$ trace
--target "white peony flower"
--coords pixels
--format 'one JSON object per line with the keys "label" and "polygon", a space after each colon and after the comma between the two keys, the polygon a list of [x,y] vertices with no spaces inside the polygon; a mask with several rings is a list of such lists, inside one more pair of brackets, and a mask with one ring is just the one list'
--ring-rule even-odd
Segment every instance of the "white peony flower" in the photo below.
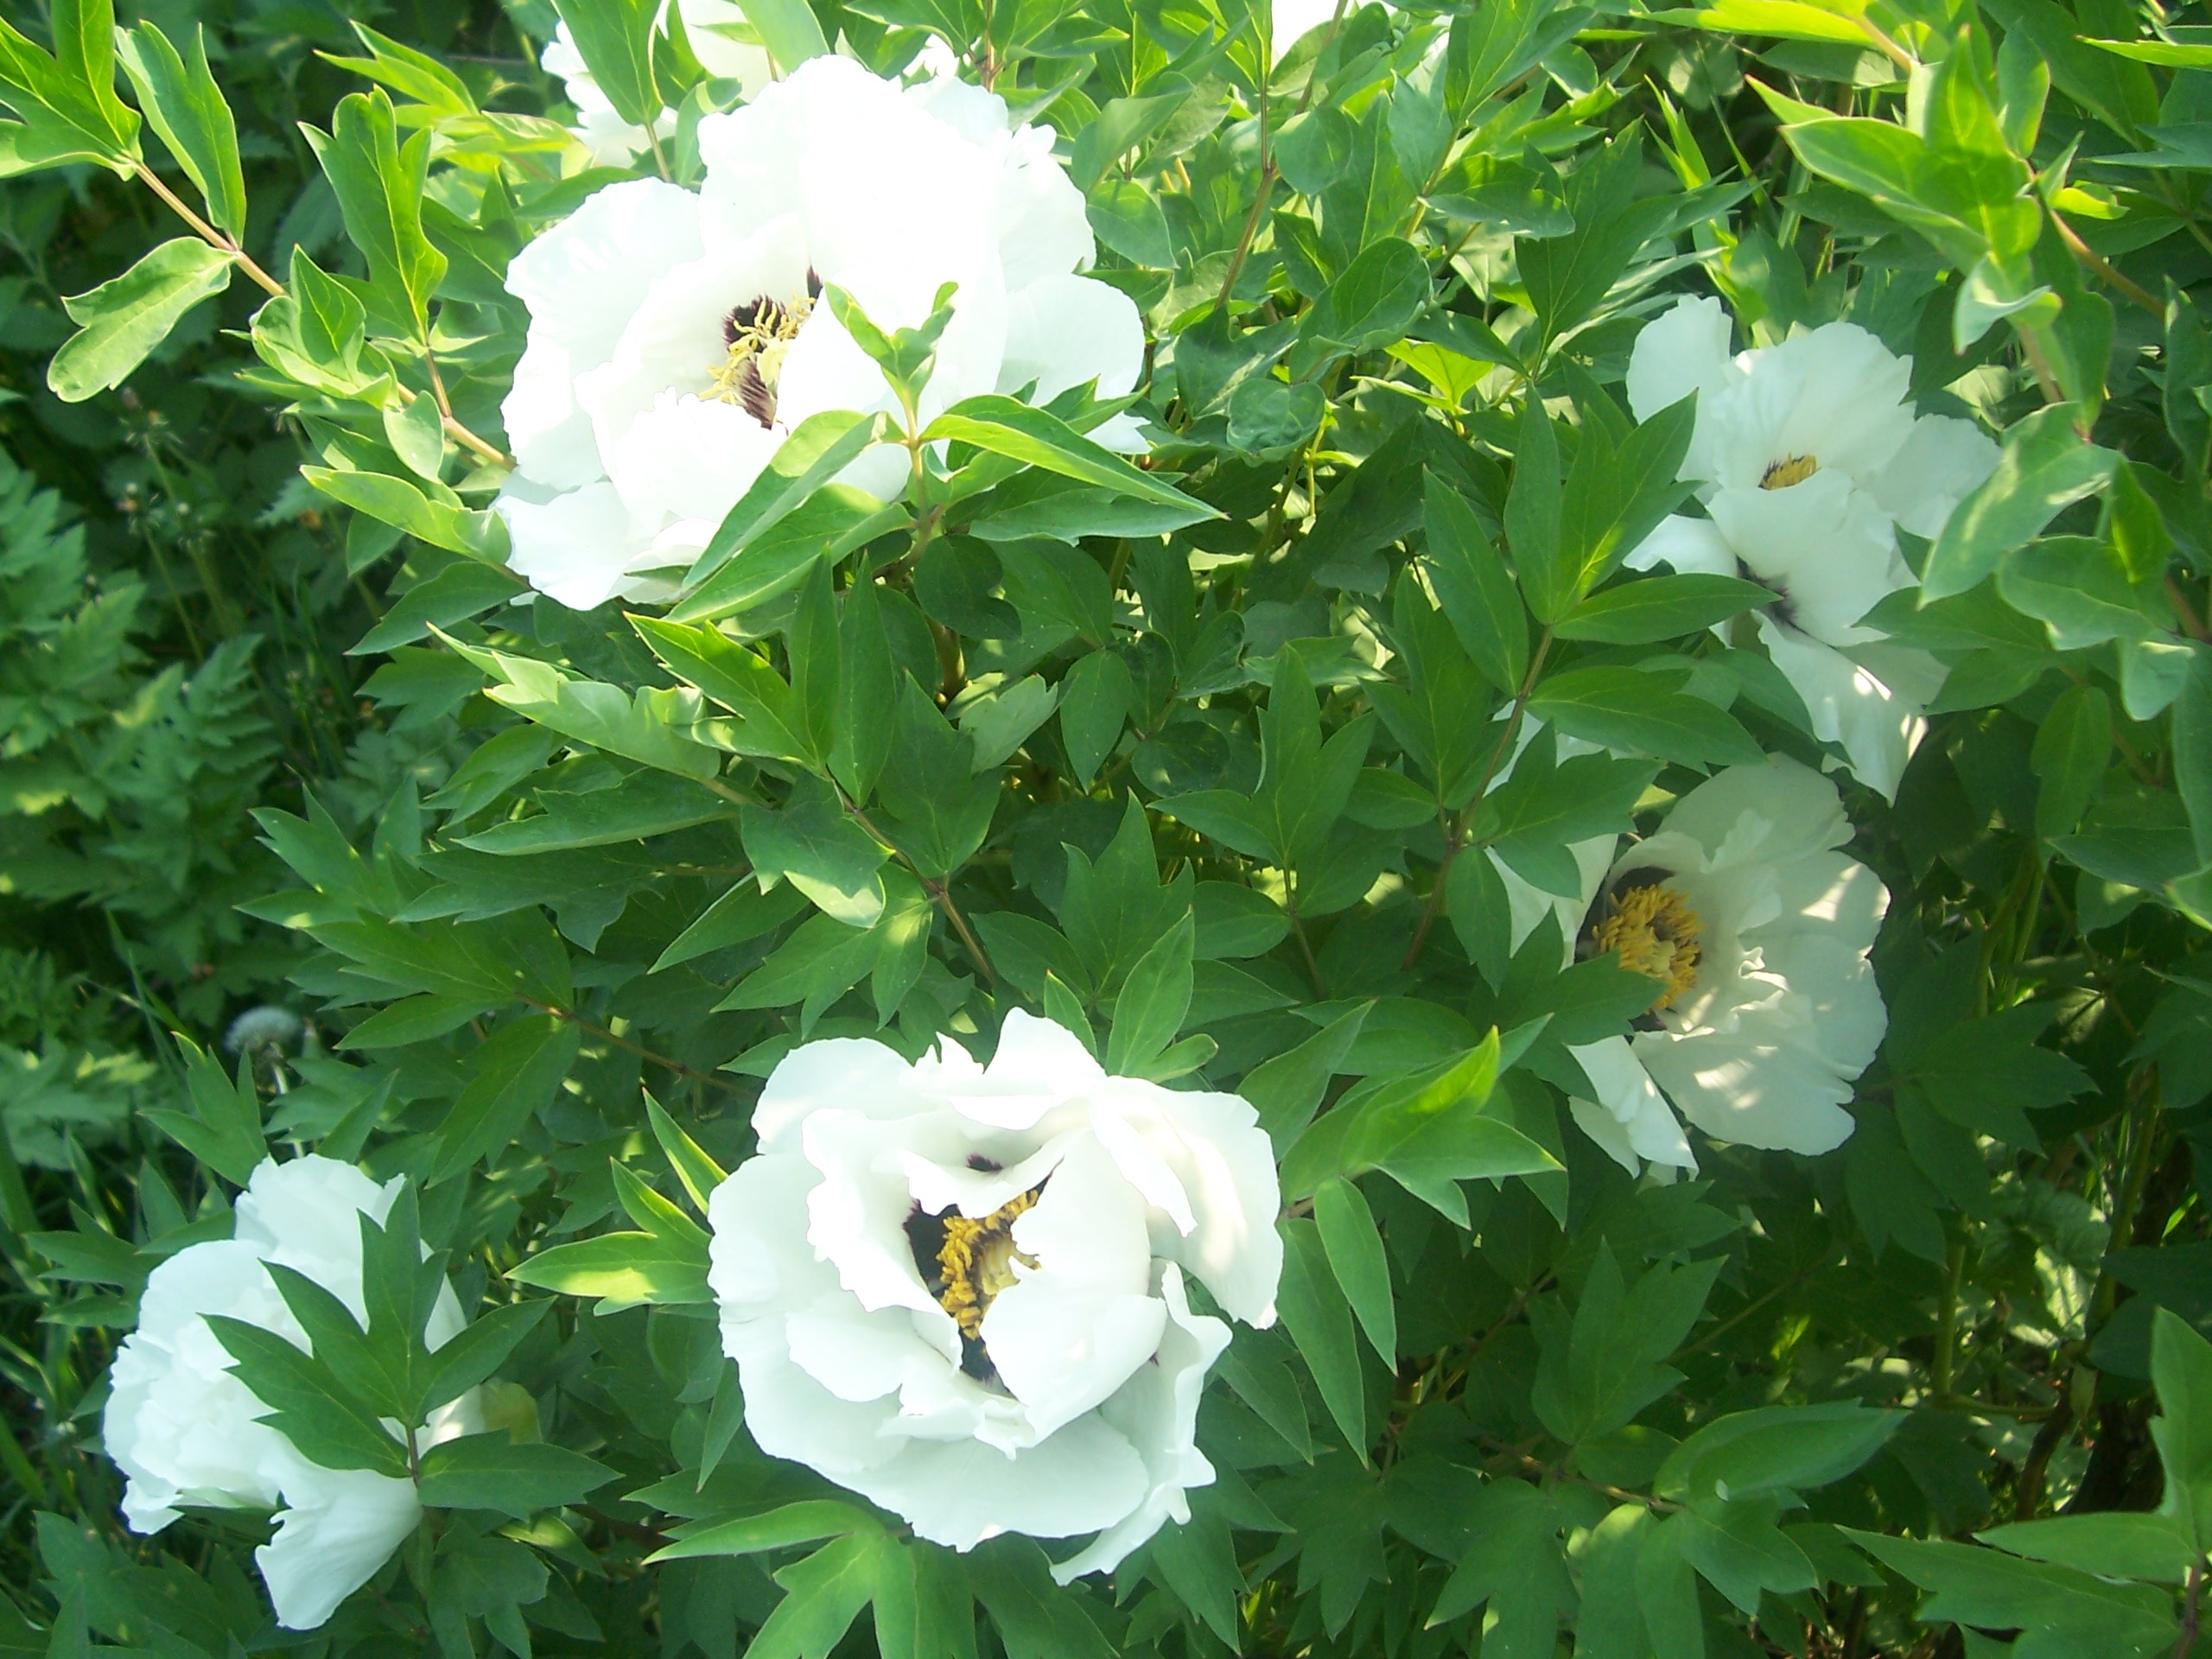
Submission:
{"label": "white peony flower", "polygon": [[1605,1150],[1635,1173],[1642,1162],[1692,1170],[1696,1163],[1675,1113],[1716,1140],[1812,1154],[1833,1149],[1852,1133],[1852,1082],[1873,1059],[1886,1029],[1886,1013],[1866,957],[1889,902],[1887,890],[1870,869],[1837,850],[1853,833],[1833,782],[1784,756],[1760,766],[1729,766],[1680,798],[1657,833],[1627,848],[1588,898],[1581,949],[1593,955],[1618,950],[1623,966],[1649,974],[1665,987],[1643,1031],[1571,1049],[1599,1099],[1569,1101],[1576,1120]]}
{"label": "white peony flower", "polygon": [[[306,1630],[323,1624],[343,1599],[372,1578],[416,1527],[421,1512],[413,1483],[366,1471],[327,1469],[308,1461],[283,1434],[259,1421],[268,1410],[229,1370],[233,1359],[207,1322],[208,1314],[228,1315],[281,1334],[304,1350],[309,1343],[262,1264],[275,1262],[317,1281],[365,1319],[359,1215],[383,1220],[402,1185],[397,1179],[380,1188],[353,1166],[312,1154],[283,1164],[264,1161],[237,1202],[232,1239],[190,1245],[154,1269],[142,1297],[139,1324],[116,1355],[104,1423],[105,1449],[129,1478],[121,1509],[134,1531],[158,1533],[189,1506],[277,1510],[276,1535],[255,1554],[283,1627]],[[433,1413],[427,1445],[481,1427],[473,1395]],[[462,1330],[461,1309],[449,1287],[442,1290],[428,1325],[427,1342],[436,1348]]]}
{"label": "white peony flower", "polygon": [[[644,127],[624,122],[591,74],[567,24],[563,21],[540,58],[542,68],[563,79],[567,99],[577,111],[578,124],[569,130],[590,153],[594,166],[628,167],[649,151],[652,145]],[[734,37],[728,30],[746,29],[744,15],[735,0],[680,0],[679,9],[690,48],[710,76],[739,81],[744,99],[753,99],[772,77],[772,62],[764,48]],[[655,118],[654,136],[665,142],[675,131],[674,112],[664,110]]]}
{"label": "white peony flower", "polygon": [[[577,609],[670,591],[654,575],[691,562],[793,427],[821,410],[897,411],[883,375],[817,297],[823,283],[840,285],[886,330],[922,323],[943,283],[957,283],[957,299],[919,410],[924,420],[969,395],[1033,388],[1039,402],[1093,379],[1106,398],[1133,391],[1143,365],[1143,327],[1126,295],[1079,274],[1095,251],[1082,196],[1053,157],[1050,128],[1011,127],[1003,99],[944,79],[904,88],[835,55],[812,59],[747,105],[699,124],[705,179],[697,194],[652,179],[608,186],[514,257],[506,281],[533,319],[503,416],[519,467],[497,504],[512,532],[512,567],[542,591]],[[861,457],[845,480],[880,494],[896,493],[909,461],[889,446]],[[1142,449],[1135,422],[1124,415],[1091,434],[1111,447]]]}
{"label": "white peony flower", "polygon": [[1806,701],[1817,736],[1842,745],[1857,777],[1891,798],[1943,671],[1926,654],[1886,645],[1860,620],[1885,595],[1916,583],[1897,546],[1896,526],[1931,539],[1996,463],[1998,446],[1967,421],[1915,415],[1905,403],[1912,367],[1862,328],[1840,321],[1731,357],[1729,318],[1715,299],[1686,299],[1644,327],[1632,353],[1626,391],[1639,421],[1696,392],[1695,429],[1679,476],[1697,481],[1707,518],[1671,517],[1626,559],[1629,566],[1749,575],[1779,595],[1758,624],[1774,661]]}
{"label": "white peony flower", "polygon": [[1111,1568],[1170,1519],[1188,1519],[1185,1490],[1215,1478],[1192,1438],[1205,1372],[1230,1338],[1227,1325],[1190,1308],[1184,1275],[1194,1274],[1226,1313],[1257,1326],[1271,1324],[1281,1260],[1277,1179],[1269,1141],[1243,1099],[1107,1075],[1068,1031],[1016,1010],[988,1068],[949,1039],[915,1065],[872,1040],[822,1040],[795,1049],[771,1075],[753,1117],[760,1149],[711,1195],[711,1271],[726,1349],[740,1365],[747,1427],[765,1452],[802,1463],[905,1517],[922,1537],[963,1550],[1001,1532],[1096,1540],[1054,1569],[1059,1581]]}

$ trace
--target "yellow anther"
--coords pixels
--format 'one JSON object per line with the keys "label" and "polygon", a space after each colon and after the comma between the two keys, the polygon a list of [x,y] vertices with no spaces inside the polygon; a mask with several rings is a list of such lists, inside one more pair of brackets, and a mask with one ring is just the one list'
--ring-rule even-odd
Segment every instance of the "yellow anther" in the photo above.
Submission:
{"label": "yellow anther", "polygon": [[1042,1185],[1019,1195],[985,1217],[971,1218],[952,1211],[943,1217],[944,1239],[938,1254],[938,1266],[944,1287],[938,1297],[941,1305],[956,1320],[963,1337],[979,1340],[982,1322],[995,1296],[1017,1282],[1014,1262],[1034,1270],[1038,1262],[1015,1248],[1010,1233],[1014,1219],[1034,1205],[1042,1192]]}
{"label": "yellow anther", "polygon": [[1759,487],[1768,490],[1783,489],[1802,482],[1819,470],[1818,459],[1810,455],[1792,455],[1768,465],[1762,476]]}
{"label": "yellow anther", "polygon": [[1607,900],[1608,914],[1595,930],[1594,941],[1599,952],[1617,951],[1623,967],[1661,982],[1666,988],[1653,1006],[1654,1011],[1664,1010],[1694,987],[1701,950],[1699,943],[1700,920],[1678,893],[1656,882],[1613,895]]}

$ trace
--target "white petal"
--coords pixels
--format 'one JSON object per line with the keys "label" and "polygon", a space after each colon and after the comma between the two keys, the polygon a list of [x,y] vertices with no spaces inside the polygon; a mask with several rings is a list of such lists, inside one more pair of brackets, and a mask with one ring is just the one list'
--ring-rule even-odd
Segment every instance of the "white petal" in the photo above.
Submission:
{"label": "white petal", "polygon": [[1084,1138],[1071,1147],[1034,1206],[1014,1221],[1013,1243],[1039,1263],[1034,1269],[1016,1267],[1017,1283],[994,1298],[982,1325],[982,1337],[1008,1390],[1027,1408],[1028,1419],[1040,1438],[1101,1403],[1154,1354],[1166,1315],[1165,1306],[1149,1294],[1152,1268],[1144,1202],[1097,1144]]}
{"label": "white petal", "polygon": [[606,361],[651,283],[664,271],[700,256],[699,201],[690,192],[658,180],[645,180],[613,184],[593,194],[577,210],[517,253],[508,266],[505,286],[530,308],[533,326],[565,347],[579,372]]}
{"label": "white petal", "polygon": [[543,503],[530,500],[511,486],[493,504],[508,525],[511,544],[509,568],[538,590],[572,609],[590,610],[627,591],[633,583],[628,567],[645,549],[632,537],[629,512],[612,483],[596,483],[556,495]]}
{"label": "white petal", "polygon": [[1867,480],[1867,486],[1881,507],[1907,531],[1927,538],[1936,538],[1959,502],[1980,486],[1995,468],[1999,452],[1997,444],[1970,422],[1952,417],[1923,416],[1914,423],[1910,438],[1888,464]]}
{"label": "white petal", "polygon": [[901,1310],[868,1313],[851,1297],[840,1293],[826,1294],[786,1318],[785,1334],[792,1362],[839,1399],[856,1402],[872,1402],[894,1393],[920,1368],[943,1369],[946,1359],[917,1334],[912,1319]]}
{"label": "white petal", "polygon": [[946,1442],[907,1441],[896,1457],[854,1478],[849,1484],[874,1502],[901,1515],[925,1539],[963,1551],[1000,1533],[1013,1532],[1044,1538],[1068,1537],[1111,1525],[1129,1514],[1144,1498],[1147,1484],[1145,1461],[1126,1437],[1095,1412],[1077,1419],[1035,1446],[1009,1455],[973,1440]]}
{"label": "white petal", "polygon": [[1716,855],[1732,837],[1740,837],[1747,813],[1760,827],[1757,846],[1745,851],[1764,861],[1795,858],[1843,844],[1853,833],[1834,782],[1793,760],[1777,754],[1764,765],[1726,767],[1682,797],[1669,813],[1664,827],[1668,834],[1686,836]]}
{"label": "white petal", "polygon": [[1892,801],[1904,767],[1927,728],[1921,707],[1896,692],[1873,673],[1834,648],[1762,616],[1758,630],[1774,663],[1805,702],[1815,736],[1843,747],[1855,778]]}
{"label": "white petal", "polygon": [[1712,478],[1708,431],[1713,398],[1741,378],[1729,359],[1731,321],[1718,301],[1711,298],[1686,298],[1645,326],[1637,336],[1628,372],[1626,391],[1631,410],[1643,422],[1693,393],[1698,394],[1697,429],[1680,475],[1687,479]]}
{"label": "white petal", "polygon": [[1004,99],[953,73],[931,76],[905,89],[906,101],[950,126],[970,143],[984,147],[1008,137],[1011,124]]}
{"label": "white petal", "polygon": [[764,427],[746,410],[733,404],[670,391],[660,393],[652,407],[638,416],[620,435],[608,455],[608,473],[633,514],[654,508],[680,518],[718,524],[772,458],[785,435]]}
{"label": "white petal", "polygon": [[556,488],[575,488],[606,476],[590,416],[575,400],[576,368],[569,352],[549,333],[533,327],[528,343],[515,369],[511,391],[501,404],[501,416],[520,472],[533,481]]}
{"label": "white petal", "polygon": [[[781,302],[804,293],[805,269],[789,238],[771,229],[750,242],[678,266],[654,281],[635,306],[606,363],[578,376],[577,400],[592,418],[599,448],[618,484],[624,481],[616,467],[622,442],[632,425],[670,393],[704,393],[728,356],[722,322],[734,307],[764,296]],[[634,516],[674,511],[672,504],[648,494],[634,494],[624,491]]]}
{"label": "white petal", "polygon": [[1147,1541],[1166,1520],[1188,1520],[1187,1489],[1212,1484],[1216,1471],[1195,1444],[1196,1417],[1206,1374],[1230,1338],[1226,1324],[1192,1312],[1179,1273],[1171,1262],[1162,1266],[1160,1293],[1170,1315],[1156,1363],[1142,1368],[1100,1411],[1101,1419],[1122,1431],[1141,1455],[1148,1484],[1141,1503],[1077,1555],[1055,1566],[1052,1576],[1062,1585],[1089,1573],[1111,1571],[1129,1552]]}
{"label": "white petal", "polygon": [[1847,1139],[1855,1124],[1842,1105],[1851,1098],[1852,1086],[1818,1055],[1791,1044],[1761,1041],[1748,1033],[1705,1033],[1681,1039],[1662,1033],[1640,1033],[1633,1041],[1636,1054],[1686,1118],[1717,1140],[1810,1155],[1829,1151]]}
{"label": "white petal", "polygon": [[726,1332],[732,1323],[764,1319],[780,1326],[782,1310],[806,1306],[836,1287],[836,1275],[805,1241],[807,1196],[820,1179],[819,1173],[798,1156],[777,1153],[747,1160],[709,1194],[708,1221],[710,1229],[709,1281],[719,1304]]}
{"label": "white petal", "polygon": [[1676,573],[1696,573],[1737,576],[1740,572],[1737,558],[1728,541],[1712,521],[1671,514],[1624,560],[1630,569],[1647,570],[1663,563]]}
{"label": "white petal", "polygon": [[1893,528],[1869,495],[1854,488],[1842,474],[1824,469],[1796,485],[1778,490],[1723,488],[1707,504],[1714,524],[1751,575],[1782,592],[1792,625],[1815,639],[1838,646],[1879,637],[1858,623],[1887,594],[1915,584],[1897,549]]}
{"label": "white petal", "polygon": [[807,1237],[817,1255],[836,1267],[841,1286],[869,1311],[897,1306],[946,1318],[922,1281],[904,1225],[913,1202],[896,1147],[882,1122],[859,1111],[825,1109],[809,1116],[800,1129],[807,1161],[822,1172],[823,1179],[807,1196]]}
{"label": "white petal", "polygon": [[1897,454],[1911,432],[1914,419],[1904,402],[1910,387],[1911,362],[1891,354],[1878,338],[1857,325],[1837,321],[1792,338],[1763,356],[1790,359],[1802,375],[1802,395],[1776,436],[1777,460],[1800,454],[1816,457],[1822,469],[1838,471],[1858,481],[1870,479]]}
{"label": "white petal", "polygon": [[361,1294],[361,1215],[381,1223],[404,1183],[399,1177],[380,1186],[353,1166],[313,1154],[280,1164],[266,1160],[257,1168],[236,1205],[235,1239],[256,1247],[264,1258],[306,1274],[340,1298],[359,1318],[366,1318]]}
{"label": "white petal", "polygon": [[1009,1130],[1027,1130],[1037,1125],[1046,1112],[1069,1096],[1092,1090],[1104,1080],[1105,1073],[1080,1040],[1061,1026],[1018,1008],[1009,1012],[1001,1026],[998,1046],[988,1067],[971,1082],[958,1082],[946,1091],[958,1112],[976,1122]]}
{"label": "white petal", "polygon": [[285,1510],[277,1515],[277,1530],[270,1542],[255,1550],[256,1561],[270,1591],[279,1626],[295,1630],[315,1629],[327,1621],[342,1600],[372,1579],[419,1523],[421,1510],[412,1483],[366,1471],[325,1470],[302,1461],[285,1483]]}
{"label": "white petal", "polygon": [[993,146],[997,156],[997,211],[1003,279],[1008,290],[1018,292],[1044,279],[1090,268],[1096,253],[1083,195],[1054,156],[1052,129],[1026,127]]}
{"label": "white petal", "polygon": [[1576,1119],[1605,1151],[1635,1174],[1639,1169],[1638,1159],[1694,1171],[1697,1163],[1673,1112],[1625,1038],[1611,1037],[1587,1046],[1570,1046],[1570,1051],[1599,1095],[1597,1104],[1570,1098]]}
{"label": "white petal", "polygon": [[903,1118],[924,1109],[925,1103],[913,1086],[912,1069],[893,1049],[869,1039],[831,1039],[799,1045],[780,1059],[767,1080],[753,1116],[752,1125],[763,1153],[798,1150],[797,1131],[806,1117],[826,1107],[872,1111],[883,1118]]}
{"label": "white petal", "polygon": [[[1273,1324],[1282,1249],[1274,1224],[1281,1201],[1272,1147],[1250,1104],[1236,1096],[1213,1092],[1173,1090],[1135,1079],[1109,1079],[1097,1116],[1119,1116],[1175,1179],[1187,1200],[1192,1224],[1185,1234],[1179,1222],[1154,1230],[1154,1251],[1196,1275],[1225,1312],[1258,1327]],[[1116,1143],[1102,1129],[1101,1141],[1113,1151]]]}
{"label": "white petal", "polygon": [[1014,291],[1010,300],[1006,353],[999,372],[998,391],[1014,392],[1034,380],[1033,402],[1045,404],[1070,388],[1096,378],[1098,398],[1115,398],[1133,391],[1143,365],[1143,327],[1134,302],[1118,289],[1086,276],[1047,276]]}

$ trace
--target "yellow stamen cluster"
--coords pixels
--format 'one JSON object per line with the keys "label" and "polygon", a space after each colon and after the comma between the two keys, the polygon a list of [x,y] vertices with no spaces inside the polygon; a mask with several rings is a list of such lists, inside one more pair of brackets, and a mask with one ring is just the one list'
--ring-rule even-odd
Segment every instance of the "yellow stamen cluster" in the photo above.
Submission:
{"label": "yellow stamen cluster", "polygon": [[1699,942],[1700,919],[1678,893],[1662,885],[1650,884],[1608,899],[1608,915],[1595,931],[1594,942],[1599,952],[1617,951],[1623,967],[1658,981],[1667,988],[1653,1005],[1653,1011],[1664,1010],[1694,986],[1701,950]]}
{"label": "yellow stamen cluster", "polygon": [[1783,489],[1802,482],[1819,470],[1818,459],[1810,455],[1792,455],[1768,465],[1762,476],[1759,487],[1767,490]]}
{"label": "yellow stamen cluster", "polygon": [[938,1255],[938,1273],[944,1287],[938,1297],[941,1305],[956,1320],[963,1337],[979,1340],[982,1322],[994,1297],[1017,1282],[1014,1263],[1034,1269],[1038,1262],[1014,1247],[1010,1232],[1014,1219],[1034,1205],[1042,1192],[1042,1185],[1019,1195],[985,1217],[971,1218],[952,1211],[943,1217],[944,1240]]}
{"label": "yellow stamen cluster", "polygon": [[715,371],[706,397],[741,406],[765,427],[772,427],[781,365],[812,308],[813,299],[803,296],[782,303],[763,297],[733,311],[725,321],[723,332],[728,348],[725,359]]}

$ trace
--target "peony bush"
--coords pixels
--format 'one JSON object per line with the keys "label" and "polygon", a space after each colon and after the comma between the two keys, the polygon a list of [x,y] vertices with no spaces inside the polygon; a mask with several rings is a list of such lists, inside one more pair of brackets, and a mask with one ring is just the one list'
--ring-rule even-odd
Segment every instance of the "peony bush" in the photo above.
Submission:
{"label": "peony bush", "polygon": [[[2201,1650],[2212,1510],[2212,1256],[2201,1166],[2212,1097],[2211,349],[2201,319],[2212,34],[2156,6],[1730,0],[1713,5],[849,5],[838,0],[515,0],[442,21],[359,9],[53,4],[0,21],[0,171],[23,211],[148,227],[127,264],[69,294],[28,253],[0,345],[54,332],[0,438],[124,411],[149,461],[228,441],[160,413],[215,397],[259,434],[249,476],[306,550],[270,579],[271,682],[354,710],[346,741],[300,747],[251,820],[275,875],[240,907],[288,987],[266,1007],[179,1000],[113,936],[165,1083],[103,1141],[41,1096],[35,1169],[0,1155],[9,1382],[24,1394],[0,1645],[12,1651],[1061,1659],[1062,1656],[2185,1657]],[[106,681],[53,666],[98,620],[98,575],[82,624],[35,623],[2,771],[22,817],[53,810],[59,725]],[[245,663],[216,543],[196,531],[198,589]],[[284,617],[350,616],[344,668]],[[200,649],[143,496],[127,510]],[[227,94],[273,64],[285,123]]]}

